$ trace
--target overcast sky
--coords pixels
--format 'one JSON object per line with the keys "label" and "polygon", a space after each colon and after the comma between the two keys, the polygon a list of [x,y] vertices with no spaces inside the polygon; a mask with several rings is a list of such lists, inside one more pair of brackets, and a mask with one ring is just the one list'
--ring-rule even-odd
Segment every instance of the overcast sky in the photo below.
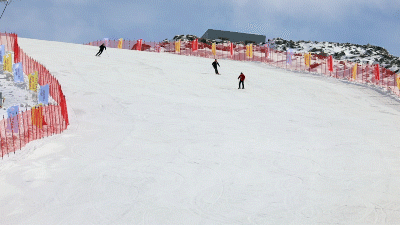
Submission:
{"label": "overcast sky", "polygon": [[[269,38],[280,37],[290,40],[330,41],[334,42],[377,45],[386,48],[391,55],[400,56],[400,1],[386,0],[371,0],[367,1],[357,0],[311,0],[307,1],[289,0],[194,0],[187,1],[177,0],[120,0],[116,1],[94,0],[90,1],[80,0],[43,0],[39,1],[19,0],[13,0],[6,10],[0,22],[0,31],[14,32],[22,37],[47,40],[77,43],[84,43],[105,38],[117,39],[121,38],[134,40],[141,38],[147,41],[161,41],[166,38],[171,39],[176,35],[183,34],[193,34],[201,37],[207,29],[211,29],[251,33],[265,35]],[[1,4],[1,12],[5,5]]]}

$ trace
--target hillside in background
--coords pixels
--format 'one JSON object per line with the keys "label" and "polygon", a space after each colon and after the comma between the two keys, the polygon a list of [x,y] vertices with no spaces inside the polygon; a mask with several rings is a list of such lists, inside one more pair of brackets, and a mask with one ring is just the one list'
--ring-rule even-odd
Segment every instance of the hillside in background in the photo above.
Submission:
{"label": "hillside in background", "polygon": [[[398,74],[400,67],[400,58],[390,54],[385,48],[368,44],[364,45],[345,43],[328,42],[306,41],[302,40],[298,41],[287,40],[280,38],[275,38],[271,40],[269,38],[266,42],[273,48],[279,51],[287,51],[291,48],[296,53],[305,53],[309,52],[324,55],[332,55],[334,59],[350,61],[363,64],[380,64],[380,66],[390,70]],[[190,41],[198,38],[200,42],[212,44],[213,42],[220,43],[227,43],[230,41],[218,39],[214,40],[200,38],[195,35],[176,35],[171,41],[181,40],[184,41]],[[246,44],[251,42],[244,42],[241,44]],[[166,39],[163,42],[170,41]],[[257,43],[263,45],[266,43]]]}

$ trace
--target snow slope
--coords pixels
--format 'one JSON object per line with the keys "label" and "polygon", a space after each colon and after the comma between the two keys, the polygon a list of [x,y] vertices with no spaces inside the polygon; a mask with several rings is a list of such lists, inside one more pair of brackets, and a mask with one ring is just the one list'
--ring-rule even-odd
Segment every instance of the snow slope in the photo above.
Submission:
{"label": "snow slope", "polygon": [[[26,148],[0,162],[0,208],[3,224],[378,224],[400,224],[400,145],[398,140],[400,108],[399,102],[361,85],[356,85],[325,77],[276,69],[260,63],[219,60],[221,77],[214,74],[210,59],[116,49],[109,49],[100,57],[95,57],[98,47],[20,38],[19,42],[24,51],[47,67],[60,82],[66,95],[71,126],[61,134],[30,143]],[[240,71],[246,75],[245,90],[237,90]]]}

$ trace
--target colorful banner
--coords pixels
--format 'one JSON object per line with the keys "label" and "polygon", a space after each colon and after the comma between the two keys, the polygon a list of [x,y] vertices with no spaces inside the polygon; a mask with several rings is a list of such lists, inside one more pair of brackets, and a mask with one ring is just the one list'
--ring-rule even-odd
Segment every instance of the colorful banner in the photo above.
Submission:
{"label": "colorful banner", "polygon": [[293,49],[289,49],[287,52],[287,64],[290,64],[291,66],[292,62],[292,57],[294,54]]}
{"label": "colorful banner", "polygon": [[5,55],[4,54],[3,61],[3,70],[5,71],[12,72],[12,55],[13,54],[9,53]]}
{"label": "colorful banner", "polygon": [[270,49],[269,44],[268,42],[265,46],[266,47],[265,52],[265,57],[268,58],[270,50],[269,47]]}
{"label": "colorful banner", "polygon": [[233,56],[233,47],[234,49],[233,43],[230,42],[230,55]]}
{"label": "colorful banner", "polygon": [[28,74],[29,82],[29,90],[32,90],[36,92],[37,91],[38,77],[38,73],[36,70],[35,73],[33,73],[29,75]]}
{"label": "colorful banner", "polygon": [[16,63],[20,62],[20,57],[19,53],[20,53],[17,39],[18,39],[16,34],[15,33],[14,42],[14,63]]}
{"label": "colorful banner", "polygon": [[379,64],[376,64],[374,70],[375,80],[378,81],[380,80],[380,73]]}
{"label": "colorful banner", "polygon": [[250,58],[254,57],[253,56],[253,44],[248,44],[250,45],[246,45],[246,56]]}
{"label": "colorful banner", "polygon": [[400,73],[398,74],[397,75],[397,86],[400,91]]}
{"label": "colorful banner", "polygon": [[212,53],[215,57],[216,53],[216,43],[212,43]]}
{"label": "colorful banner", "polygon": [[69,125],[68,113],[67,108],[65,97],[66,96],[64,96],[60,94],[60,99],[61,99],[60,103],[61,109],[61,113],[64,119],[66,124]]}
{"label": "colorful banner", "polygon": [[19,106],[17,105],[15,106],[13,106],[7,109],[8,118],[7,121],[7,126],[6,128],[7,132],[12,133],[10,132],[17,133],[18,133],[19,129],[18,124],[19,126],[18,120]]}
{"label": "colorful banner", "polygon": [[5,55],[5,45],[0,45],[0,55],[2,61]]}
{"label": "colorful banner", "polygon": [[175,42],[175,52],[180,53],[181,41],[182,40],[179,40]]}
{"label": "colorful banner", "polygon": [[142,47],[142,39],[138,39],[140,40],[137,40],[136,46],[136,50],[141,51]]}
{"label": "colorful banner", "polygon": [[194,52],[198,50],[198,39],[195,39],[192,43],[192,51]]}
{"label": "colorful banner", "polygon": [[120,38],[118,44],[118,48],[121,49],[122,49],[123,43],[123,38]]}
{"label": "colorful banner", "polygon": [[333,58],[331,54],[328,59],[328,70],[332,72],[333,72]]}
{"label": "colorful banner", "polygon": [[49,88],[49,84],[47,84],[43,86],[40,86],[39,96],[38,101],[38,103],[44,103],[42,104],[46,105],[48,104]]}
{"label": "colorful banner", "polygon": [[306,53],[304,56],[305,61],[305,65],[310,66],[310,63],[311,53]]}
{"label": "colorful banner", "polygon": [[108,46],[109,44],[109,38],[104,38],[103,41],[104,39],[104,43],[106,47],[110,47]]}
{"label": "colorful banner", "polygon": [[38,128],[42,128],[42,124],[43,125],[47,124],[44,122],[42,106],[40,103],[39,105],[38,105],[31,109],[32,117],[32,124],[38,127]]}
{"label": "colorful banner", "polygon": [[13,65],[14,82],[18,83],[20,82],[24,82],[23,70],[22,63],[23,62],[20,62]]}
{"label": "colorful banner", "polygon": [[357,63],[356,63],[353,68],[353,71],[352,76],[353,80],[356,80],[357,76],[357,67],[358,67]]}

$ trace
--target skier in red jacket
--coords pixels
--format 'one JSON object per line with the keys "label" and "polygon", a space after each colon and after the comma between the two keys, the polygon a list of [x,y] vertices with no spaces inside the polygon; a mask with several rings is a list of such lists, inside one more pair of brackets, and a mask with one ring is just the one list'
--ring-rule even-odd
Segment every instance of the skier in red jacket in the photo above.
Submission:
{"label": "skier in red jacket", "polygon": [[242,84],[242,89],[244,89],[244,84],[245,76],[241,71],[241,73],[238,78],[239,80],[240,78],[239,84],[239,88],[237,89],[240,89],[240,84]]}

